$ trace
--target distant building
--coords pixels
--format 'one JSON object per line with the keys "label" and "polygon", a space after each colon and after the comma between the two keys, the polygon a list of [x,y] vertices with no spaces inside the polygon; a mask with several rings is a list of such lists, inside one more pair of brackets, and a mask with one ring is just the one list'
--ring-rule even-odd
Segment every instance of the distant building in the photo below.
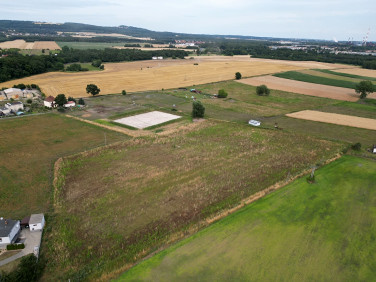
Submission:
{"label": "distant building", "polygon": [[372,153],[375,154],[376,154],[376,145],[373,145]]}
{"label": "distant building", "polygon": [[12,103],[7,103],[6,102],[5,107],[11,110],[11,112],[17,113],[19,111],[24,109],[24,106],[22,102],[14,102]]}
{"label": "distant building", "polygon": [[14,243],[17,239],[20,231],[20,222],[17,220],[15,220],[0,218],[0,248],[4,248],[7,246],[6,245]]}
{"label": "distant building", "polygon": [[44,106],[48,107],[50,108],[55,107],[55,101],[54,103],[55,98],[52,96],[47,97],[44,101]]}
{"label": "distant building", "polygon": [[29,221],[29,225],[30,231],[39,231],[43,230],[45,223],[44,214],[32,214],[30,217]]}
{"label": "distant building", "polygon": [[64,103],[64,107],[67,108],[73,107],[77,104],[73,101],[68,101],[65,105]]}
{"label": "distant building", "polygon": [[4,91],[0,91],[0,101],[6,100],[7,98]]}
{"label": "distant building", "polygon": [[159,60],[163,60],[163,58],[164,57],[160,56],[156,58]]}
{"label": "distant building", "polygon": [[159,58],[157,57],[152,57],[152,60],[157,60]]}
{"label": "distant building", "polygon": [[0,115],[9,115],[11,113],[11,109],[4,107],[2,108],[0,108]]}

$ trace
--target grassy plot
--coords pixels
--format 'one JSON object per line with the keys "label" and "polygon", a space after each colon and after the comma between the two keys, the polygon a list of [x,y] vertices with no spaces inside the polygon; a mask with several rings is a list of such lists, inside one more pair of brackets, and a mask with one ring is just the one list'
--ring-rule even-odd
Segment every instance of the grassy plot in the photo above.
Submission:
{"label": "grassy plot", "polygon": [[51,186],[54,162],[61,156],[65,156],[104,145],[104,134],[106,134],[107,144],[126,139],[125,135],[110,131],[59,115],[53,114],[42,115],[0,120],[0,212],[1,216],[8,218],[21,218],[32,213],[48,212],[51,207]]}
{"label": "grassy plot", "polygon": [[356,82],[345,80],[347,79],[337,79],[329,78],[322,76],[316,76],[295,71],[289,71],[287,72],[274,74],[274,76],[282,78],[300,81],[318,84],[340,87],[355,89]]}
{"label": "grassy plot", "polygon": [[200,123],[191,123],[195,130],[186,130],[179,135],[142,138],[137,138],[115,146],[110,149],[92,153],[84,157],[68,158],[62,171],[65,178],[65,185],[61,187],[61,207],[54,219],[55,223],[46,243],[50,247],[46,254],[51,267],[46,273],[46,280],[85,278],[95,279],[102,274],[110,272],[145,255],[164,244],[172,234],[197,227],[196,223],[210,215],[237,204],[242,199],[291,176],[310,166],[331,156],[341,148],[340,144],[319,140],[301,135],[288,134],[278,131],[262,130],[239,124],[204,121]]}
{"label": "grassy plot", "polygon": [[143,262],[122,275],[118,281],[254,281],[372,281],[376,275],[376,228],[375,224],[376,218],[375,204],[376,200],[376,192],[374,185],[376,181],[376,162],[368,160],[346,156],[316,171],[316,184],[308,184],[304,177],[229,216],[187,239]]}
{"label": "grassy plot", "polygon": [[75,49],[100,49],[111,48],[115,46],[118,46],[123,47],[126,42],[109,43],[105,42],[57,42],[57,43],[61,48],[65,46]]}

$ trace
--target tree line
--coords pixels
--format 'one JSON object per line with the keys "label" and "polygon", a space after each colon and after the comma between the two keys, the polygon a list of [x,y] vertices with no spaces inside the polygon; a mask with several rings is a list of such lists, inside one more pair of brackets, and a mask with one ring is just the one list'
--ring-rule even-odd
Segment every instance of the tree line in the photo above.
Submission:
{"label": "tree line", "polygon": [[53,55],[55,54],[34,56],[22,55],[13,50],[5,51],[0,52],[0,55],[4,54],[8,56],[0,58],[0,82],[3,82],[32,75],[44,73],[50,71],[57,71],[64,70],[64,64],[81,62],[82,63],[91,62],[97,60],[104,62],[116,62],[127,61],[148,60],[155,56],[178,58],[183,58],[189,54],[185,51],[181,50],[163,50],[143,51],[135,49],[115,49],[109,48],[102,50],[93,49],[85,50],[80,50],[69,48],[64,46],[59,54]]}

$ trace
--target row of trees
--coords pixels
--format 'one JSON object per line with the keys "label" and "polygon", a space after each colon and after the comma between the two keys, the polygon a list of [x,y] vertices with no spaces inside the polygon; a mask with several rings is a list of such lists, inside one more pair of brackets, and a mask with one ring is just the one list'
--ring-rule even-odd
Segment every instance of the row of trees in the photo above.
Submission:
{"label": "row of trees", "polygon": [[[65,46],[59,54],[55,55],[25,56],[13,51],[6,54],[9,55],[0,59],[0,82],[3,82],[32,75],[43,73],[50,71],[59,71],[64,70],[64,64],[68,63],[103,62],[116,62],[125,61],[148,60],[155,56],[179,58],[183,58],[189,54],[185,51],[181,50],[166,50],[144,51],[133,49],[128,49],[122,50],[109,48],[104,50],[91,49],[89,50],[78,50],[69,48]],[[73,66],[73,68],[78,68],[77,66]]]}

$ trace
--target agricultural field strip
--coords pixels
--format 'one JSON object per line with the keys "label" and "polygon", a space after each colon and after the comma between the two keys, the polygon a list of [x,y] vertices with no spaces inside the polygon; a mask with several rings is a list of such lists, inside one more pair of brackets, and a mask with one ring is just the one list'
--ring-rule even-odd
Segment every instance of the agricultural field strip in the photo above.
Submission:
{"label": "agricultural field strip", "polygon": [[61,50],[60,46],[54,41],[43,41],[27,42],[24,40],[16,40],[12,41],[9,41],[0,43],[0,49],[6,49],[13,48],[29,50],[28,49],[40,50],[44,49],[57,50]]}
{"label": "agricultural field strip", "polygon": [[64,93],[68,96],[77,97],[81,97],[88,96],[85,90],[86,85],[92,83],[96,84],[101,90],[101,94],[106,94],[119,93],[124,89],[130,92],[176,88],[186,86],[208,83],[233,79],[235,72],[240,71],[244,77],[260,75],[293,70],[297,70],[314,67],[317,68],[329,68],[330,64],[325,64],[305,62],[290,62],[267,60],[251,59],[247,56],[237,56],[229,58],[223,57],[196,57],[192,60],[180,60],[144,61],[125,63],[119,63],[105,64],[105,71],[94,73],[68,73],[54,72],[38,75],[3,83],[0,84],[0,87],[10,87],[15,84],[22,83],[30,84],[34,83],[40,86],[45,94],[55,96],[60,93]]}
{"label": "agricultural field strip", "polygon": [[[269,88],[279,90],[301,94],[313,96],[322,97],[333,99],[355,102],[359,99],[354,90],[345,88],[323,85],[312,83],[304,82],[281,78],[269,75],[263,76],[243,79],[236,82],[257,86],[263,84],[267,85]],[[376,98],[376,93],[368,96],[371,98]]]}
{"label": "agricultural field strip", "polygon": [[376,232],[372,224],[376,219],[373,204],[376,198],[374,186],[376,165],[375,161],[346,156],[315,171],[315,184],[308,184],[305,178],[301,178],[232,214],[173,246],[142,262],[120,276],[116,281],[191,281],[200,280],[205,281],[248,280],[250,276],[255,281],[310,281],[314,280],[343,281],[373,280],[376,275],[374,265],[375,240]]}
{"label": "agricultural field strip", "polygon": [[317,111],[307,110],[302,111],[288,114],[286,116],[294,118],[322,122],[348,126],[362,128],[372,130],[376,130],[376,119],[365,118],[354,116],[339,114],[330,113]]}
{"label": "agricultural field strip", "polygon": [[316,72],[327,73],[327,74],[331,74],[344,78],[344,77],[349,78],[355,79],[358,80],[367,80],[376,81],[376,79],[375,77],[359,76],[361,75],[350,74],[342,72],[338,72],[334,70],[333,70],[315,69]]}
{"label": "agricultural field strip", "polygon": [[356,75],[360,76],[376,78],[376,71],[374,70],[365,69],[359,68],[336,68],[338,69],[334,69],[334,71],[349,74]]}

